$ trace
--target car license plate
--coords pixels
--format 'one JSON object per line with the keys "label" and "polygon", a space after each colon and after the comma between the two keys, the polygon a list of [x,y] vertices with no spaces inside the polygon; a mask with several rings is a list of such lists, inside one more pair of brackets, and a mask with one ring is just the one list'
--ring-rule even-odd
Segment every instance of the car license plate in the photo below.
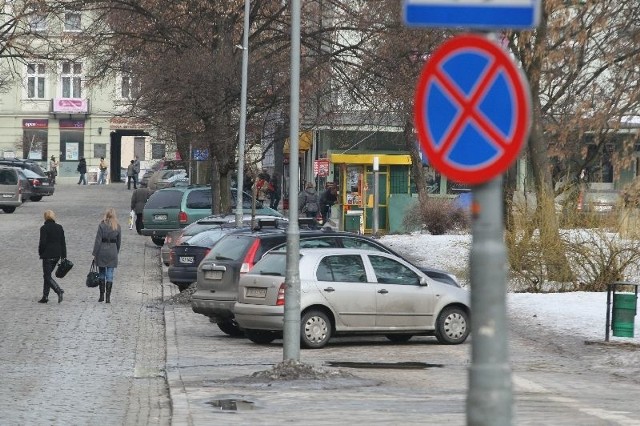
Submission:
{"label": "car license plate", "polygon": [[47,182],[42,182],[41,185],[44,186],[49,186],[49,183]]}
{"label": "car license plate", "polygon": [[267,293],[267,289],[265,288],[261,288],[249,287],[247,288],[246,289],[246,297],[261,298],[265,298]]}
{"label": "car license plate", "polygon": [[180,256],[179,259],[180,263],[189,264],[193,264],[194,262],[194,257],[192,256]]}
{"label": "car license plate", "polygon": [[218,270],[214,270],[212,271],[204,271],[204,275],[205,279],[215,280],[219,280],[222,279],[223,271]]}
{"label": "car license plate", "polygon": [[3,194],[3,196],[2,194],[3,198],[11,198],[14,196],[11,194]]}
{"label": "car license plate", "polygon": [[166,221],[168,218],[169,217],[165,214],[158,214],[154,215],[154,220],[159,221]]}

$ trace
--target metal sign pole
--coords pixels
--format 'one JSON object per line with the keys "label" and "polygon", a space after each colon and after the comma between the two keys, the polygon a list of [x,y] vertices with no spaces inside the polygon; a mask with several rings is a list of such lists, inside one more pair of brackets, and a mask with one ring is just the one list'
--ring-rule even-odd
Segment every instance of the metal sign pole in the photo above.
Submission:
{"label": "metal sign pole", "polygon": [[290,4],[291,10],[291,47],[290,122],[289,205],[289,225],[287,229],[287,253],[285,285],[285,297],[283,339],[283,359],[299,361],[300,355],[300,286],[299,263],[299,247],[298,202],[297,193],[299,186],[299,110],[300,70],[300,12],[301,7],[300,0],[292,0]]}
{"label": "metal sign pole", "polygon": [[472,363],[469,376],[469,389],[467,401],[467,425],[488,426],[512,425],[512,396],[511,373],[508,356],[506,301],[506,249],[503,238],[502,175],[473,188],[473,204],[472,245],[470,254],[472,331]]}

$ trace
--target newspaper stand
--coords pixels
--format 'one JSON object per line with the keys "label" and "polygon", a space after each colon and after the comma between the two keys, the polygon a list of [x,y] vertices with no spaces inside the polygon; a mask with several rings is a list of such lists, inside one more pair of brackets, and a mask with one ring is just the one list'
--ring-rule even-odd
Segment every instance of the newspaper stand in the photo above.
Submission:
{"label": "newspaper stand", "polygon": [[[613,335],[620,337],[634,337],[634,324],[637,308],[638,284],[627,282],[615,282],[607,286],[607,307],[606,320],[605,341],[609,342],[610,330],[613,329]],[[617,286],[633,286],[635,290],[634,293],[616,293]]]}

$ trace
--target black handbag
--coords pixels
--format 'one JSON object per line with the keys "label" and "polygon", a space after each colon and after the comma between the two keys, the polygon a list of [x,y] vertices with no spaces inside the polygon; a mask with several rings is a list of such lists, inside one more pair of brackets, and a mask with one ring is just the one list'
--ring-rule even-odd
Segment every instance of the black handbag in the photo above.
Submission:
{"label": "black handbag", "polygon": [[60,260],[60,261],[55,272],[55,276],[58,278],[62,278],[66,276],[69,271],[73,268],[74,264],[69,260],[65,258],[64,258]]}
{"label": "black handbag", "polygon": [[86,286],[91,288],[96,287],[98,287],[100,283],[100,277],[98,268],[95,264],[95,261],[92,261],[89,273],[87,275],[86,282]]}

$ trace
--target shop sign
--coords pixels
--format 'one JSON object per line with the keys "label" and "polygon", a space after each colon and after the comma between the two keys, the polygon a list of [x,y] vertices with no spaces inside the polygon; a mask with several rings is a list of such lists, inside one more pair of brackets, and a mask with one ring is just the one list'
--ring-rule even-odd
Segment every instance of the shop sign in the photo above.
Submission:
{"label": "shop sign", "polygon": [[77,113],[88,114],[88,99],[58,98],[54,98],[53,103],[53,113],[67,113],[72,114]]}
{"label": "shop sign", "polygon": [[314,161],[314,165],[313,168],[314,172],[314,176],[319,177],[325,177],[329,176],[329,167],[330,163],[328,159],[320,159]]}
{"label": "shop sign", "polygon": [[48,120],[46,119],[23,119],[23,128],[40,129],[44,129],[48,128]]}

